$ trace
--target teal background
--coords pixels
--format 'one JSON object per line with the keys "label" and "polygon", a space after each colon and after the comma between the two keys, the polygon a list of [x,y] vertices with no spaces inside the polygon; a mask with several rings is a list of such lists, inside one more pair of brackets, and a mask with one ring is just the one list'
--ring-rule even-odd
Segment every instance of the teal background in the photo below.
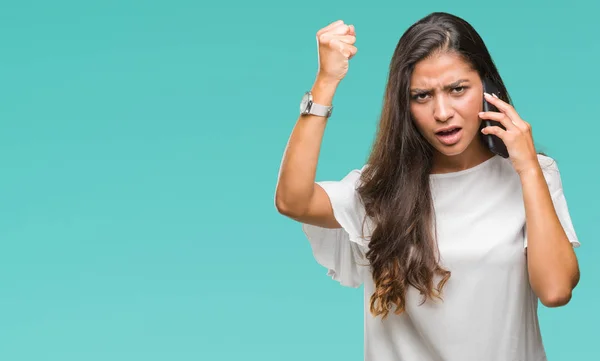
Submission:
{"label": "teal background", "polygon": [[540,306],[541,325],[549,360],[597,360],[597,335],[600,268],[593,258],[600,250],[595,229],[599,217],[597,115],[600,50],[596,21],[600,5],[591,1],[550,4],[530,1],[386,2],[305,1],[285,4],[277,1],[205,3],[193,1],[2,1],[0,9],[1,80],[0,135],[0,360],[363,360],[362,289],[341,288],[315,261],[299,225],[275,212],[273,197],[282,153],[298,115],[301,94],[311,87],[317,69],[316,30],[340,18],[356,26],[358,52],[334,99],[335,109],[325,134],[317,178],[335,180],[363,164],[368,153],[380,111],[388,64],[399,37],[410,24],[432,11],[449,11],[470,21],[485,39],[522,117],[532,124],[536,146],[558,160],[571,213],[582,247],[577,250],[583,277],[569,305],[554,310]]}

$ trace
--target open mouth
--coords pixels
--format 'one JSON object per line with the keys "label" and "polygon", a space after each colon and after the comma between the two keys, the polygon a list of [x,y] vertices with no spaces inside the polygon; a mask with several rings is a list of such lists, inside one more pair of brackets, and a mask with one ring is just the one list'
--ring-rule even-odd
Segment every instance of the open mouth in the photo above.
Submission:
{"label": "open mouth", "polygon": [[446,131],[440,131],[435,133],[439,141],[443,144],[447,146],[451,146],[458,143],[460,140],[462,136],[462,129],[459,127],[454,127]]}
{"label": "open mouth", "polygon": [[435,133],[438,135],[445,136],[449,136],[455,134],[459,132],[461,128],[457,127],[447,131],[442,131]]}

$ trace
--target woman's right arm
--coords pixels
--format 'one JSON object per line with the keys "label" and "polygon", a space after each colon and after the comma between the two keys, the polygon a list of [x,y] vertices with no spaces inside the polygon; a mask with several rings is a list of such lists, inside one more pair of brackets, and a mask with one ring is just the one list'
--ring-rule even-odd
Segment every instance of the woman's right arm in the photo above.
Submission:
{"label": "woman's right arm", "polygon": [[[315,183],[316,171],[321,144],[328,118],[307,114],[299,117],[288,141],[280,168],[276,190],[275,199],[276,209],[282,214],[303,223],[311,224],[328,228],[340,228],[339,223],[335,220],[329,198],[325,191]],[[330,80],[317,77],[312,89],[313,99],[315,103],[328,106],[332,104],[333,97],[338,84],[335,80]]]}
{"label": "woman's right arm", "polygon": [[[275,195],[275,204],[278,211],[282,214],[300,222],[328,228],[341,228],[340,224],[336,221],[328,195],[315,181],[316,171],[321,144],[328,118],[309,114],[299,116],[287,144],[283,157],[278,178]],[[349,60],[356,54],[357,50],[353,45],[356,39],[354,27],[337,21],[318,31],[317,36],[319,59],[319,71],[311,90],[314,102],[327,106],[331,105],[338,85],[347,73]]]}

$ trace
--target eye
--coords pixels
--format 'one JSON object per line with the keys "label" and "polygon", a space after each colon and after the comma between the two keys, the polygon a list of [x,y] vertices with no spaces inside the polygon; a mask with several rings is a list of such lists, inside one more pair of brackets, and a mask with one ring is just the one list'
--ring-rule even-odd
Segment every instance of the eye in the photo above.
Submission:
{"label": "eye", "polygon": [[468,88],[465,86],[461,86],[453,88],[453,92],[454,91],[459,94],[465,91]]}
{"label": "eye", "polygon": [[412,98],[413,100],[422,101],[426,99],[426,97],[430,94],[426,93],[418,93],[412,96]]}

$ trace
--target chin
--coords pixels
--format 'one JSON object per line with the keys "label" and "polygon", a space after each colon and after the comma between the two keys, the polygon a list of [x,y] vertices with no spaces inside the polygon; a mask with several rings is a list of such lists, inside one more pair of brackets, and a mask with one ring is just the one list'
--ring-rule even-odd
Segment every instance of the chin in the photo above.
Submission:
{"label": "chin", "polygon": [[459,143],[452,146],[449,146],[439,145],[435,147],[438,152],[445,156],[451,157],[453,156],[457,156],[461,154],[465,151],[467,147],[463,145],[459,142]]}

